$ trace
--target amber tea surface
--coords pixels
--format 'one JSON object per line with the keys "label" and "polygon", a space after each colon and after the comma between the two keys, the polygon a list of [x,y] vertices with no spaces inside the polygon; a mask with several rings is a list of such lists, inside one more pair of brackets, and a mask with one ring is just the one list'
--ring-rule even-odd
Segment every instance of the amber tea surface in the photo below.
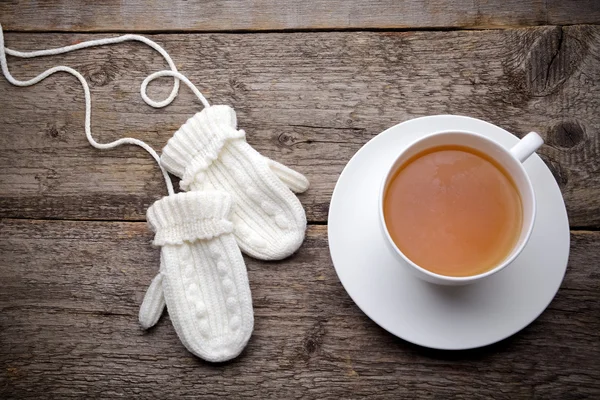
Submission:
{"label": "amber tea surface", "polygon": [[491,158],[471,148],[459,146],[440,146],[428,149],[416,155],[399,167],[392,177],[384,194],[383,207],[385,222],[393,241],[407,257],[421,267],[438,274],[458,277],[475,275],[491,269],[503,261],[517,242],[522,226],[522,205],[518,190],[509,175]]}

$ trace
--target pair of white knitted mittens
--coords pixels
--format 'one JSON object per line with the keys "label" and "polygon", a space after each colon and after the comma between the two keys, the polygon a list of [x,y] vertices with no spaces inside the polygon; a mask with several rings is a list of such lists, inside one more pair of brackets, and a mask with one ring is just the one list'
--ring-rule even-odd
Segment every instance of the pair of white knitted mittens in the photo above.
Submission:
{"label": "pair of white knitted mittens", "polygon": [[305,212],[296,196],[290,191],[303,192],[308,188],[308,181],[303,175],[261,155],[246,142],[244,130],[238,130],[235,111],[229,106],[217,105],[207,107],[192,117],[177,131],[164,148],[160,160],[162,167],[181,178],[180,188],[190,191],[168,196],[154,203],[147,211],[147,220],[156,234],[153,244],[161,247],[161,263],[160,270],[147,292],[140,310],[140,323],[145,329],[153,326],[159,318],[166,303],[172,322],[181,341],[190,352],[208,361],[219,362],[234,358],[243,350],[253,330],[252,302],[246,268],[240,250],[253,257],[265,260],[283,259],[298,249],[304,238],[306,226]]}
{"label": "pair of white knitted mittens", "polygon": [[[139,317],[142,327],[149,328],[157,322],[166,304],[177,334],[187,349],[194,354],[209,361],[220,362],[236,357],[246,345],[253,330],[252,303],[246,268],[240,250],[258,259],[273,260],[285,258],[298,249],[304,239],[306,219],[301,203],[290,190],[301,192],[308,188],[308,182],[304,176],[259,154],[246,142],[244,131],[237,129],[236,113],[231,107],[222,105],[211,106],[197,88],[177,70],[174,62],[163,48],[148,38],[136,34],[88,41],[68,46],[44,50],[25,52],[5,48],[3,32],[0,24],[0,65],[2,73],[10,83],[16,86],[31,86],[56,73],[69,73],[78,79],[84,91],[85,107],[85,135],[90,144],[99,149],[109,149],[124,144],[139,145],[158,162],[170,195],[154,203],[147,211],[148,222],[155,233],[154,245],[161,246],[161,270],[149,287],[140,310]],[[29,80],[21,81],[11,76],[5,54],[25,58],[54,55],[91,47],[120,43],[127,41],[141,42],[159,51],[171,69],[155,72],[144,79],[140,90],[143,100],[152,107],[161,108],[171,103],[177,94],[180,82],[186,84],[206,107],[187,121],[168,142],[161,157],[146,143],[136,138],[121,138],[109,143],[97,143],[91,134],[91,96],[89,87],[83,75],[69,66],[55,66]],[[161,101],[153,101],[146,93],[147,84],[161,76],[174,77],[174,85],[169,97]],[[190,192],[175,194],[167,170],[181,178],[181,188]]]}

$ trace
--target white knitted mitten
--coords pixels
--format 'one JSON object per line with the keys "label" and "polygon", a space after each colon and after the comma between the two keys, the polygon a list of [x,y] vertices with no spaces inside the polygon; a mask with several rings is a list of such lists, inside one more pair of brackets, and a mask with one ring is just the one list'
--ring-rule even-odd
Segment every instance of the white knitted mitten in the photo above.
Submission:
{"label": "white knitted mitten", "polygon": [[161,165],[170,172],[182,178],[180,185],[183,190],[197,191],[208,190],[221,190],[231,194],[234,202],[232,218],[235,228],[234,234],[241,250],[253,257],[266,260],[282,259],[290,255],[299,248],[304,238],[306,226],[306,218],[304,210],[300,202],[290,189],[296,192],[304,192],[309,186],[308,180],[301,174],[260,154],[246,142],[244,130],[237,130],[236,112],[226,104],[207,107],[192,117],[177,131],[164,148],[161,157]]}
{"label": "white knitted mitten", "polygon": [[161,247],[161,260],[160,271],[149,287],[141,307],[139,317],[142,327],[146,329],[154,325],[161,315],[165,302],[173,325],[181,341],[188,350],[197,356],[212,362],[222,362],[233,358],[240,354],[250,338],[253,328],[253,315],[251,295],[244,261],[232,233],[233,225],[228,219],[231,208],[231,197],[226,193],[213,191],[181,193],[165,197],[155,202],[147,211],[148,223],[156,233],[153,244]]}

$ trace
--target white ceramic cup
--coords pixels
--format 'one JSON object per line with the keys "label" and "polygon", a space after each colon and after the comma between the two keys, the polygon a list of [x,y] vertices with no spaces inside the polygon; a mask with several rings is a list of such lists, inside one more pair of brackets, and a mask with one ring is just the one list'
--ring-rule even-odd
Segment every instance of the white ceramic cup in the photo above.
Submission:
{"label": "white ceramic cup", "polygon": [[[408,268],[420,278],[432,283],[446,285],[462,285],[474,282],[494,274],[506,267],[521,253],[527,242],[533,229],[536,212],[535,194],[530,180],[522,164],[532,154],[544,143],[542,139],[535,131],[528,134],[510,149],[506,149],[494,141],[475,132],[459,131],[440,131],[428,135],[414,142],[401,152],[390,167],[381,186],[379,197],[379,216],[386,240],[391,249]],[[435,273],[421,267],[408,258],[397,246],[392,239],[386,225],[383,210],[384,195],[390,181],[397,169],[413,156],[430,148],[446,145],[455,145],[469,147],[487,155],[501,165],[511,177],[519,192],[523,209],[523,219],[520,236],[512,250],[504,260],[493,268],[485,272],[475,275],[463,277],[447,276]]]}

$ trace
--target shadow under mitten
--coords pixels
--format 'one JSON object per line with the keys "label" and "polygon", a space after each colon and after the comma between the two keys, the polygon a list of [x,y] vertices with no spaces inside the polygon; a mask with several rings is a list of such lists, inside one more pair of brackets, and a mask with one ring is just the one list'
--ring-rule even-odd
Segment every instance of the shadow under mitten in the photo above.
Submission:
{"label": "shadow under mitten", "polygon": [[215,190],[225,191],[231,195],[234,201],[232,218],[235,228],[235,236],[242,251],[258,259],[272,260],[285,258],[298,249],[303,242],[306,228],[306,218],[304,210],[300,202],[290,189],[296,192],[304,192],[309,186],[308,180],[301,174],[260,154],[246,142],[244,130],[237,130],[236,113],[231,107],[224,105],[209,106],[193,116],[177,131],[164,148],[161,157],[161,165],[170,172],[182,178],[180,185],[182,189],[192,191]]}
{"label": "shadow under mitten", "polygon": [[141,307],[139,316],[142,327],[146,329],[154,325],[160,317],[165,303],[174,327],[181,341],[188,350],[197,356],[211,362],[222,362],[236,357],[245,348],[253,329],[253,315],[251,295],[244,260],[232,234],[233,225],[228,218],[231,207],[231,198],[227,193],[213,191],[181,193],[165,197],[155,202],[147,211],[148,223],[156,233],[153,244],[161,247],[161,262],[159,274],[155,277],[146,294]]}

